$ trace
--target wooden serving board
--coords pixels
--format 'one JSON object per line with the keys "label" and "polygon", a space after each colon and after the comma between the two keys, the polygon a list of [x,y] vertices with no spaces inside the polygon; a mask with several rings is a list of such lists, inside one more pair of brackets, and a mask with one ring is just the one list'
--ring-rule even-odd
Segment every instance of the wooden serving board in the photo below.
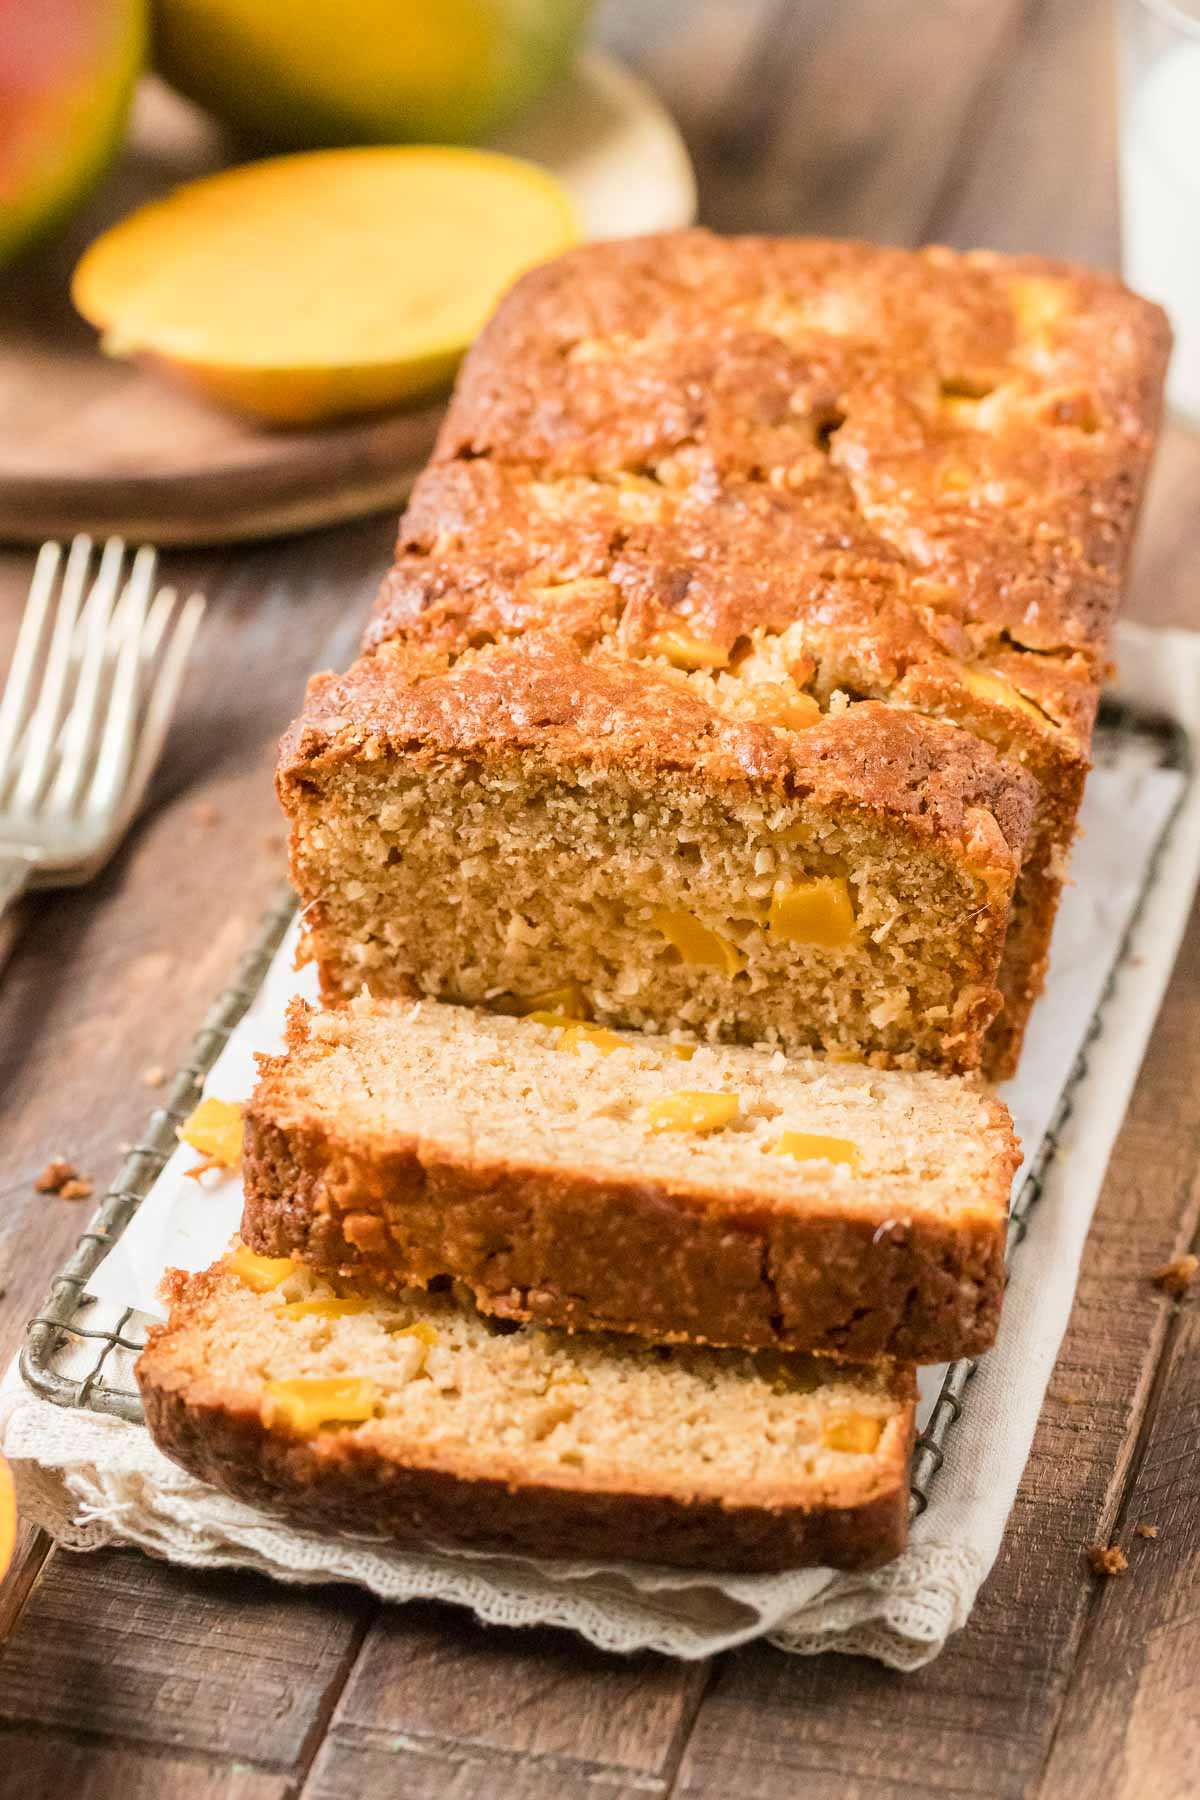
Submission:
{"label": "wooden serving board", "polygon": [[[443,404],[310,430],[269,430],[217,408],[154,373],[100,355],[94,333],[72,310],[68,292],[71,268],[88,242],[131,208],[178,183],[212,171],[231,161],[232,147],[203,115],[151,79],[139,93],[127,150],[101,192],[63,239],[0,278],[0,539],[27,544],[84,531],[172,545],[213,544],[286,533],[398,507],[428,454],[443,411]],[[616,235],[689,223],[695,205],[691,168],[676,131],[648,91],[610,60],[592,53],[544,105],[498,145],[553,166],[573,189],[589,236]]]}

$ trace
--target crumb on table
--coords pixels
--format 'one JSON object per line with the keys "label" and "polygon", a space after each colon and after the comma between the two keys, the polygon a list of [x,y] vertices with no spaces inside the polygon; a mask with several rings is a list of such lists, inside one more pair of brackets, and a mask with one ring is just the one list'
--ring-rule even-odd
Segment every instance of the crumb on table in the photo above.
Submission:
{"label": "crumb on table", "polygon": [[1137,1524],[1135,1528],[1136,1533],[1139,1537],[1152,1540],[1157,1538],[1159,1534],[1159,1529],[1157,1525],[1143,1521]]}
{"label": "crumb on table", "polygon": [[78,1178],[78,1172],[70,1161],[64,1158],[57,1157],[51,1159],[34,1181],[35,1192],[60,1194],[64,1186]]}
{"label": "crumb on table", "polygon": [[1173,1298],[1180,1298],[1188,1291],[1200,1265],[1200,1258],[1189,1253],[1176,1256],[1155,1271],[1152,1278],[1156,1286]]}
{"label": "crumb on table", "polygon": [[148,1067],[143,1071],[142,1078],[143,1085],[153,1088],[161,1087],[166,1079],[165,1071],[162,1066],[156,1064]]}
{"label": "crumb on table", "polygon": [[1093,1572],[1107,1576],[1114,1576],[1127,1570],[1128,1566],[1127,1558],[1118,1546],[1096,1544],[1087,1548],[1087,1556]]}
{"label": "crumb on table", "polygon": [[88,1199],[93,1193],[93,1184],[88,1178],[74,1177],[64,1183],[58,1191],[58,1197],[68,1201]]}

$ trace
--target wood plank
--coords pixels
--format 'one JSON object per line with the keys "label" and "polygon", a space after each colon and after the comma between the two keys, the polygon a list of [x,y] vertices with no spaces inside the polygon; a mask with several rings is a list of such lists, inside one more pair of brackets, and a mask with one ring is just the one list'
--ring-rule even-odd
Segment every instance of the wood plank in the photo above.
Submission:
{"label": "wood plank", "polygon": [[1021,0],[850,0],[833,8],[818,0],[785,0],[772,6],[710,1],[701,7],[671,6],[672,28],[650,29],[643,66],[681,125],[699,175],[702,221],[724,231],[798,231],[911,243],[921,237],[970,120],[976,91],[989,65],[1001,58]]}
{"label": "wood plank", "polygon": [[[1082,1557],[1086,1545],[1107,1540],[1121,1501],[1168,1323],[1162,1297],[1145,1277],[1195,1231],[1200,1200],[1194,1177],[1200,1154],[1200,1040],[1194,1027],[1200,990],[1200,910],[1198,906],[1110,1168],[1085,1254],[1075,1309],[1000,1557],[966,1628],[930,1667],[903,1678],[860,1659],[786,1657],[766,1646],[747,1648],[728,1660],[702,1703],[674,1792],[691,1800],[714,1800],[733,1792],[752,1800],[780,1800],[801,1791],[810,1800],[933,1793],[996,1800],[1027,1795],[1046,1755],[1096,1589]],[[1176,1549],[1167,1538],[1149,1548],[1166,1554],[1177,1582],[1189,1563],[1182,1532]],[[1194,1478],[1194,1455],[1177,1472],[1181,1494]],[[1114,1665],[1100,1657],[1095,1678],[1102,1684]]]}
{"label": "wood plank", "polygon": [[[1047,1800],[1087,1800],[1101,1792],[1110,1800],[1140,1800],[1144,1796],[1182,1796],[1200,1793],[1200,1511],[1196,1504],[1196,1471],[1200,1463],[1200,1306],[1193,1298],[1172,1318],[1168,1349],[1158,1376],[1136,1469],[1116,1525],[1103,1541],[1119,1541],[1130,1564],[1127,1574],[1098,1580],[1094,1612],[1039,1792]],[[1194,1178],[1190,1217],[1200,1216],[1200,1176]],[[1157,1527],[1158,1537],[1148,1541],[1135,1530],[1140,1521]]]}
{"label": "wood plank", "polygon": [[290,1778],[235,1763],[220,1765],[177,1758],[131,1746],[107,1746],[82,1737],[74,1738],[28,1729],[0,1730],[0,1800],[34,1800],[38,1796],[70,1796],[72,1800],[164,1800],[168,1794],[171,1800],[287,1800],[294,1788]]}
{"label": "wood plank", "polygon": [[175,1749],[185,1748],[290,1770],[306,1756],[310,1735],[341,1687],[374,1604],[355,1590],[332,1588],[297,1592],[246,1572],[200,1572],[153,1562],[133,1552],[105,1551],[82,1556],[56,1552],[0,1654],[0,1721],[45,1726]]}
{"label": "wood plank", "polygon": [[18,1618],[39,1576],[51,1546],[47,1535],[25,1521],[19,1519],[13,1558],[7,1573],[0,1581],[0,1645],[15,1628]]}
{"label": "wood plank", "polygon": [[304,1790],[304,1800],[353,1800],[376,1793],[416,1800],[541,1800],[664,1794],[669,1789],[677,1753],[706,1677],[705,1667],[646,1655],[622,1658],[601,1653],[564,1633],[542,1630],[517,1632],[481,1626],[464,1613],[425,1604],[382,1612],[371,1629]]}

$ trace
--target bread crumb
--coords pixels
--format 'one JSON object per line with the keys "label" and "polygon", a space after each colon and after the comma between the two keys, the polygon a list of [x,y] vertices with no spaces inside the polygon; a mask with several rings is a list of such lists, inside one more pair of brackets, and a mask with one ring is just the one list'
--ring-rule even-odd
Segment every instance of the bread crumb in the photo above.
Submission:
{"label": "bread crumb", "polygon": [[1200,1266],[1200,1258],[1190,1253],[1177,1256],[1156,1270],[1152,1277],[1155,1285],[1173,1298],[1179,1299],[1187,1292]]}
{"label": "bread crumb", "polygon": [[161,1087],[166,1079],[165,1072],[161,1065],[152,1065],[144,1070],[141,1078],[144,1085],[153,1088]]}
{"label": "bread crumb", "polygon": [[1128,1567],[1128,1560],[1116,1544],[1107,1546],[1097,1544],[1087,1548],[1088,1560],[1094,1573],[1109,1576],[1114,1576],[1126,1571]]}
{"label": "bread crumb", "polygon": [[1059,1397],[1063,1403],[1073,1406],[1083,1403],[1084,1396],[1073,1390],[1067,1390],[1062,1392]]}
{"label": "bread crumb", "polygon": [[196,806],[195,816],[198,823],[206,827],[212,826],[218,823],[221,815],[217,807],[210,801],[203,801]]}
{"label": "bread crumb", "polygon": [[87,1199],[92,1195],[93,1185],[91,1181],[85,1178],[76,1177],[66,1181],[58,1190],[59,1198],[69,1201]]}
{"label": "bread crumb", "polygon": [[64,1186],[77,1178],[77,1172],[74,1166],[69,1160],[62,1158],[52,1158],[34,1181],[35,1192],[44,1193],[60,1193]]}
{"label": "bread crumb", "polygon": [[1158,1538],[1159,1528],[1155,1525],[1144,1521],[1138,1523],[1135,1528],[1136,1533],[1139,1537],[1152,1540]]}

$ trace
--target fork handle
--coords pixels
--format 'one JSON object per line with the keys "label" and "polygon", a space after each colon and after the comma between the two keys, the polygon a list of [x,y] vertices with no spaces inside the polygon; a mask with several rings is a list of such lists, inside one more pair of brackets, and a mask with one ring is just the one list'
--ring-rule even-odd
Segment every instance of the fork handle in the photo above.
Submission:
{"label": "fork handle", "polygon": [[15,907],[28,885],[32,867],[23,856],[0,855],[0,968],[7,961],[17,935],[18,924],[15,914]]}

